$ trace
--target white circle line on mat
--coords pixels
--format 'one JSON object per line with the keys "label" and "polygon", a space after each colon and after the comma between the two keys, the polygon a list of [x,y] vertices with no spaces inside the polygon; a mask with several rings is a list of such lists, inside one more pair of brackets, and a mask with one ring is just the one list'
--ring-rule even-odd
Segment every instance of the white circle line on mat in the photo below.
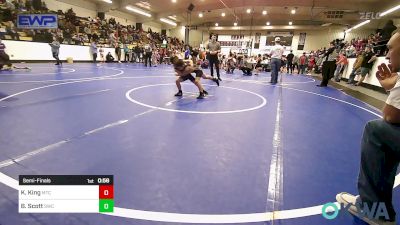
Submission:
{"label": "white circle line on mat", "polygon": [[[173,112],[187,113],[194,114],[227,114],[238,113],[256,110],[261,108],[266,105],[267,101],[264,97],[256,93],[238,88],[221,86],[218,88],[223,88],[242,91],[243,92],[249,93],[258,97],[261,99],[261,104],[258,105],[254,107],[243,109],[236,110],[216,111],[202,111],[182,110],[174,109],[161,107],[157,106],[153,106],[148,104],[143,103],[131,97],[131,95],[134,91],[149,87],[162,86],[167,86],[176,85],[172,83],[164,83],[162,84],[158,84],[148,85],[137,87],[126,92],[126,98],[130,101],[136,104],[146,107],[159,110]],[[210,85],[206,85],[202,84],[205,86],[212,86]]]}
{"label": "white circle line on mat", "polygon": [[92,77],[82,78],[72,79],[54,80],[37,80],[19,81],[0,81],[0,84],[11,84],[30,83],[36,83],[55,82],[60,82],[77,81],[81,81],[95,79],[99,79],[115,77],[123,74],[125,72],[122,70],[117,68],[109,67],[105,69],[109,69],[118,71],[120,72],[116,74],[106,75],[98,77]]}
{"label": "white circle line on mat", "polygon": [[[114,213],[110,213],[105,215],[150,221],[169,222],[192,223],[212,224],[233,223],[243,223],[262,222],[274,220],[292,219],[310,216],[318,215],[322,213],[322,205],[316,205],[318,206],[307,207],[295,209],[260,213],[238,214],[186,214],[148,211],[131,209],[116,207],[114,209]],[[133,79],[136,77],[119,77],[115,78],[91,79],[53,84],[31,89],[13,94],[4,98],[0,99],[0,102],[12,97],[13,97],[33,91],[46,88],[69,84],[96,81],[122,79]],[[368,109],[343,100],[317,93],[294,88],[282,87],[283,88],[302,92],[312,94],[354,106],[360,109],[368,112],[382,119],[380,115]],[[0,182],[16,190],[19,189],[18,181],[0,172]],[[400,186],[400,173],[396,176],[394,188]],[[270,85],[259,82],[253,84],[259,84],[268,86]],[[142,78],[152,78],[151,76],[141,77]],[[233,80],[235,81],[242,82],[239,80]],[[167,77],[165,76],[157,76],[160,77]]]}
{"label": "white circle line on mat", "polygon": [[[45,75],[50,75],[65,74],[72,73],[76,71],[75,69],[71,68],[58,68],[61,69],[67,69],[70,71],[64,71],[66,72],[60,71],[62,72],[57,72],[49,73],[51,72],[45,73],[21,73],[10,73],[6,74],[2,73],[0,75],[9,76],[28,76]],[[34,67],[37,68],[52,68],[50,67]]]}

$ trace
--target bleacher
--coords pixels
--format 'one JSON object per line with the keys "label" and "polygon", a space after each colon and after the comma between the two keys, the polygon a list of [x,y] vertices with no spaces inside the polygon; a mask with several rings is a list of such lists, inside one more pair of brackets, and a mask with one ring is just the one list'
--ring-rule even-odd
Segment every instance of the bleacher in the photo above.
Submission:
{"label": "bleacher", "polygon": [[[59,30],[54,30],[48,31],[44,30],[40,31],[22,30],[15,28],[17,14],[22,12],[17,9],[11,11],[11,21],[4,21],[3,16],[0,16],[0,38],[7,40],[48,42],[49,31],[52,36],[55,36],[59,38],[63,44],[68,44],[68,40],[63,37],[62,33],[69,27],[72,41],[71,44],[77,44],[87,46],[91,44],[87,34],[83,31],[85,27],[91,27],[91,32],[97,34],[98,38],[95,42],[106,47],[112,47],[110,44],[109,36],[111,32],[116,32],[116,42],[127,44],[130,46],[142,46],[146,44],[152,44],[155,46],[161,46],[162,40],[167,39],[171,47],[174,48],[182,49],[184,45],[181,41],[175,38],[168,38],[152,31],[148,37],[149,32],[141,30],[135,30],[133,26],[124,26],[115,22],[115,20],[111,18],[107,21],[101,21],[96,18],[95,20],[88,18],[76,16],[72,9],[71,9],[66,12],[59,11],[53,12],[46,9],[36,10],[30,8],[29,10],[24,9],[23,13],[54,13],[58,14],[59,24]],[[0,14],[2,15],[6,14],[7,7],[0,4]],[[73,39],[78,36],[80,40],[75,40]],[[105,23],[105,26],[100,24]],[[10,11],[8,8],[8,15]],[[122,37],[128,37],[126,39]]]}

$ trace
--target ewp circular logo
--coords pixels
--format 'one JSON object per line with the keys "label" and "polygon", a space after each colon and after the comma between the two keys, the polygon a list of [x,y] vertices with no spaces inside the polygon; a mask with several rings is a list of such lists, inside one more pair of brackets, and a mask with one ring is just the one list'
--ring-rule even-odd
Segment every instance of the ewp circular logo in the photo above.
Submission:
{"label": "ewp circular logo", "polygon": [[[322,216],[327,219],[330,220],[334,219],[338,216],[339,212],[339,210],[338,206],[334,203],[331,203],[331,202],[323,205],[322,210]],[[332,213],[333,211],[333,214],[328,214],[331,213]]]}

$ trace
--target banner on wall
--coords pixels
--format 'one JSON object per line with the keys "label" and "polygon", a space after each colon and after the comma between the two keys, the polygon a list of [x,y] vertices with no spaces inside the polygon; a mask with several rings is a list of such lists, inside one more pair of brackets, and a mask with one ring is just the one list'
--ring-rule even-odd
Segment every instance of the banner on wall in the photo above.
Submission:
{"label": "banner on wall", "polygon": [[247,48],[251,46],[251,42],[249,41],[219,41],[219,42],[222,48],[223,47],[234,47]]}
{"label": "banner on wall", "polygon": [[249,49],[239,49],[239,54],[241,54],[248,55],[249,51]]}
{"label": "banner on wall", "polygon": [[244,35],[232,35],[231,38],[231,40],[243,40],[244,39]]}
{"label": "banner on wall", "polygon": [[261,33],[256,33],[255,38],[254,50],[255,49],[259,49],[260,47],[260,45]]}
{"label": "banner on wall", "polygon": [[274,41],[276,37],[279,37],[281,40],[280,44],[284,46],[289,46],[289,48],[292,44],[292,41],[294,33],[289,31],[289,32],[283,32],[276,31],[278,32],[267,32],[266,46],[272,46],[276,43]]}
{"label": "banner on wall", "polygon": [[267,32],[267,36],[293,36],[293,32],[287,31],[289,32],[285,31],[283,32],[275,31],[270,31],[272,32]]}
{"label": "banner on wall", "polygon": [[58,27],[58,18],[57,14],[18,14],[17,17],[17,28],[22,29],[57,29]]}
{"label": "banner on wall", "polygon": [[271,46],[275,45],[275,39],[276,37],[280,37],[280,43],[282,46],[286,46],[290,47],[292,45],[292,41],[293,37],[291,36],[267,36],[266,42],[266,46]]}
{"label": "banner on wall", "polygon": [[296,49],[300,50],[303,50],[304,48],[306,37],[306,33],[300,33],[299,36],[298,48]]}

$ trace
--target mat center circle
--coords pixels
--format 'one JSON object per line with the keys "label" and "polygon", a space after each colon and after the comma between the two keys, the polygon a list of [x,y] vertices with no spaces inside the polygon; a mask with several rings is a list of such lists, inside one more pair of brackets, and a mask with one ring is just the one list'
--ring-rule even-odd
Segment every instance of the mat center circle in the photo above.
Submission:
{"label": "mat center circle", "polygon": [[[164,111],[185,113],[198,114],[227,114],[247,112],[259,109],[266,105],[267,101],[264,97],[254,92],[238,88],[222,86],[218,87],[211,85],[203,84],[203,86],[214,87],[219,90],[220,89],[231,92],[234,92],[249,96],[249,101],[244,103],[234,98],[225,98],[224,105],[216,106],[212,98],[218,97],[219,101],[229,95],[227,95],[220,91],[214,95],[214,91],[210,91],[209,96],[205,99],[196,99],[197,94],[196,91],[190,92],[183,92],[183,97],[174,97],[172,93],[168,92],[168,96],[164,97],[164,99],[153,99],[151,96],[157,96],[157,94],[150,95],[150,99],[148,93],[145,100],[143,94],[141,97],[139,92],[144,92],[144,90],[151,89],[152,93],[159,91],[164,87],[166,87],[170,90],[174,90],[175,83],[165,83],[163,84],[159,84],[147,85],[134,88],[126,92],[126,98],[133,103],[150,108]],[[183,84],[186,90],[190,85],[193,90],[197,90],[193,84]]]}

